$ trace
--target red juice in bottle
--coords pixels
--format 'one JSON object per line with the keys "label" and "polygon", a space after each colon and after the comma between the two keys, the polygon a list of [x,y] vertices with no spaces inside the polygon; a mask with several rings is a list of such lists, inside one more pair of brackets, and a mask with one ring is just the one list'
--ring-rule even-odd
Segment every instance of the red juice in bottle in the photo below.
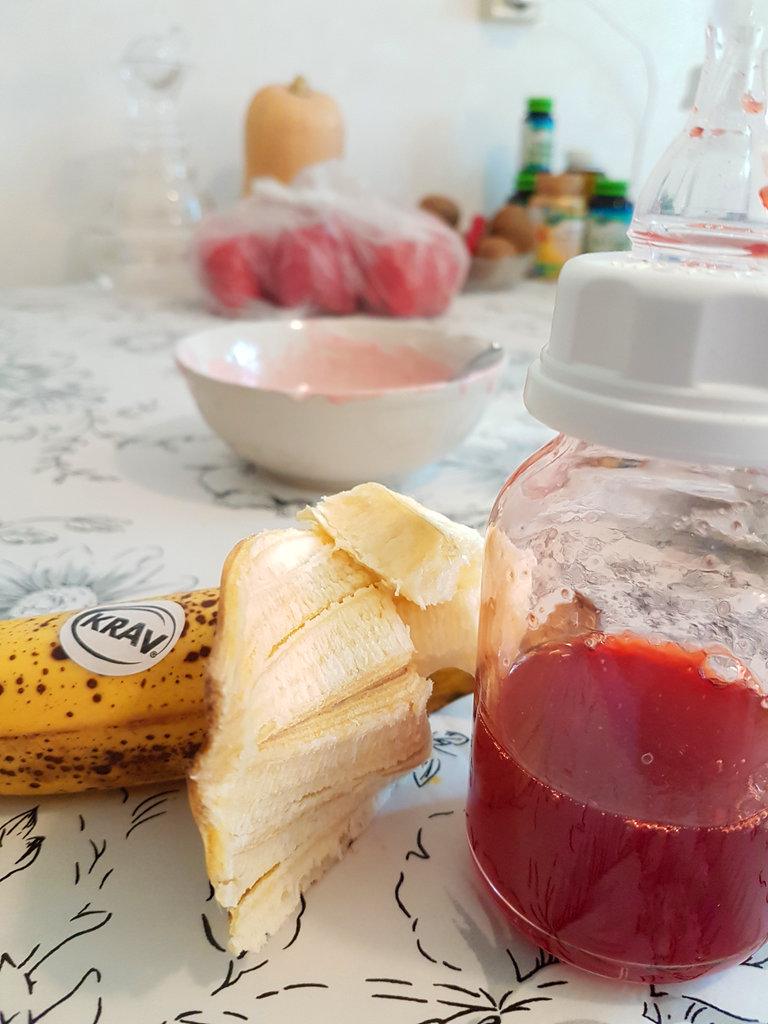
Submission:
{"label": "red juice in bottle", "polygon": [[744,668],[730,656],[714,651],[688,651],[670,643],[656,644],[634,637],[592,634],[578,640],[535,648],[516,663],[506,678],[482,681],[491,706],[478,705],[467,811],[469,842],[478,867],[511,920],[533,941],[566,961],[605,976],[643,982],[685,980],[742,960],[767,939],[768,919],[768,703]]}

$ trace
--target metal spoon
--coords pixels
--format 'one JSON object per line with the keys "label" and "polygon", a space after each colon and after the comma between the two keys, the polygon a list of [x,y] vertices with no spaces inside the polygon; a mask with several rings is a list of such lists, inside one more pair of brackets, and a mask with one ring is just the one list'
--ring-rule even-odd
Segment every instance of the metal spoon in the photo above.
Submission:
{"label": "metal spoon", "polygon": [[461,369],[454,374],[453,379],[458,380],[498,362],[503,351],[503,347],[497,343],[491,343],[488,347],[475,354]]}

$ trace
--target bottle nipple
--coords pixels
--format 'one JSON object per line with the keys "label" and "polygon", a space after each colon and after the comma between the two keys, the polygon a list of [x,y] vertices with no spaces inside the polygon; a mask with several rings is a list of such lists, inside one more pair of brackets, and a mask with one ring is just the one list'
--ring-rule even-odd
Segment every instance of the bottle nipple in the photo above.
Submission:
{"label": "bottle nipple", "polygon": [[707,51],[694,103],[683,131],[664,153],[638,197],[629,234],[634,254],[645,259],[665,259],[688,264],[729,267],[736,269],[768,269],[768,124],[766,120],[766,71],[768,67],[768,0],[715,0],[707,28]]}

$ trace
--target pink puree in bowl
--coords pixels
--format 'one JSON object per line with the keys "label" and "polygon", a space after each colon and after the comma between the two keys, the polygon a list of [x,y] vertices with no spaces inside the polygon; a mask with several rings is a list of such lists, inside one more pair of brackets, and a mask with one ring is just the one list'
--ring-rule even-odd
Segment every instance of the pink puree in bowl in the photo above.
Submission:
{"label": "pink puree in bowl", "polygon": [[443,383],[452,378],[455,372],[450,364],[426,355],[409,345],[382,347],[375,342],[361,341],[330,333],[312,333],[309,345],[287,345],[277,357],[259,362],[249,347],[249,365],[223,360],[210,360],[207,373],[219,380],[243,385],[288,393],[296,397],[323,395],[340,399],[373,392],[383,392],[395,389],[421,387]]}

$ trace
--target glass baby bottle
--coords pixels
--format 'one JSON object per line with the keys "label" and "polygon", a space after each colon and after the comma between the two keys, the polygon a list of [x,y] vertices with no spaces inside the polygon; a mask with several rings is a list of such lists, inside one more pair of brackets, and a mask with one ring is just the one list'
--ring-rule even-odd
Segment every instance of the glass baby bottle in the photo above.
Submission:
{"label": "glass baby bottle", "polygon": [[630,233],[633,252],[582,255],[568,262],[560,275],[550,341],[529,370],[524,397],[532,414],[561,433],[511,475],[493,507],[486,538],[467,828],[470,848],[481,877],[506,915],[533,942],[569,963],[607,977],[646,982],[683,981],[743,960],[768,939],[768,295],[768,214],[762,201],[768,181],[765,82],[768,4],[761,0],[720,0],[709,19],[707,57],[690,120],[641,191]]}

